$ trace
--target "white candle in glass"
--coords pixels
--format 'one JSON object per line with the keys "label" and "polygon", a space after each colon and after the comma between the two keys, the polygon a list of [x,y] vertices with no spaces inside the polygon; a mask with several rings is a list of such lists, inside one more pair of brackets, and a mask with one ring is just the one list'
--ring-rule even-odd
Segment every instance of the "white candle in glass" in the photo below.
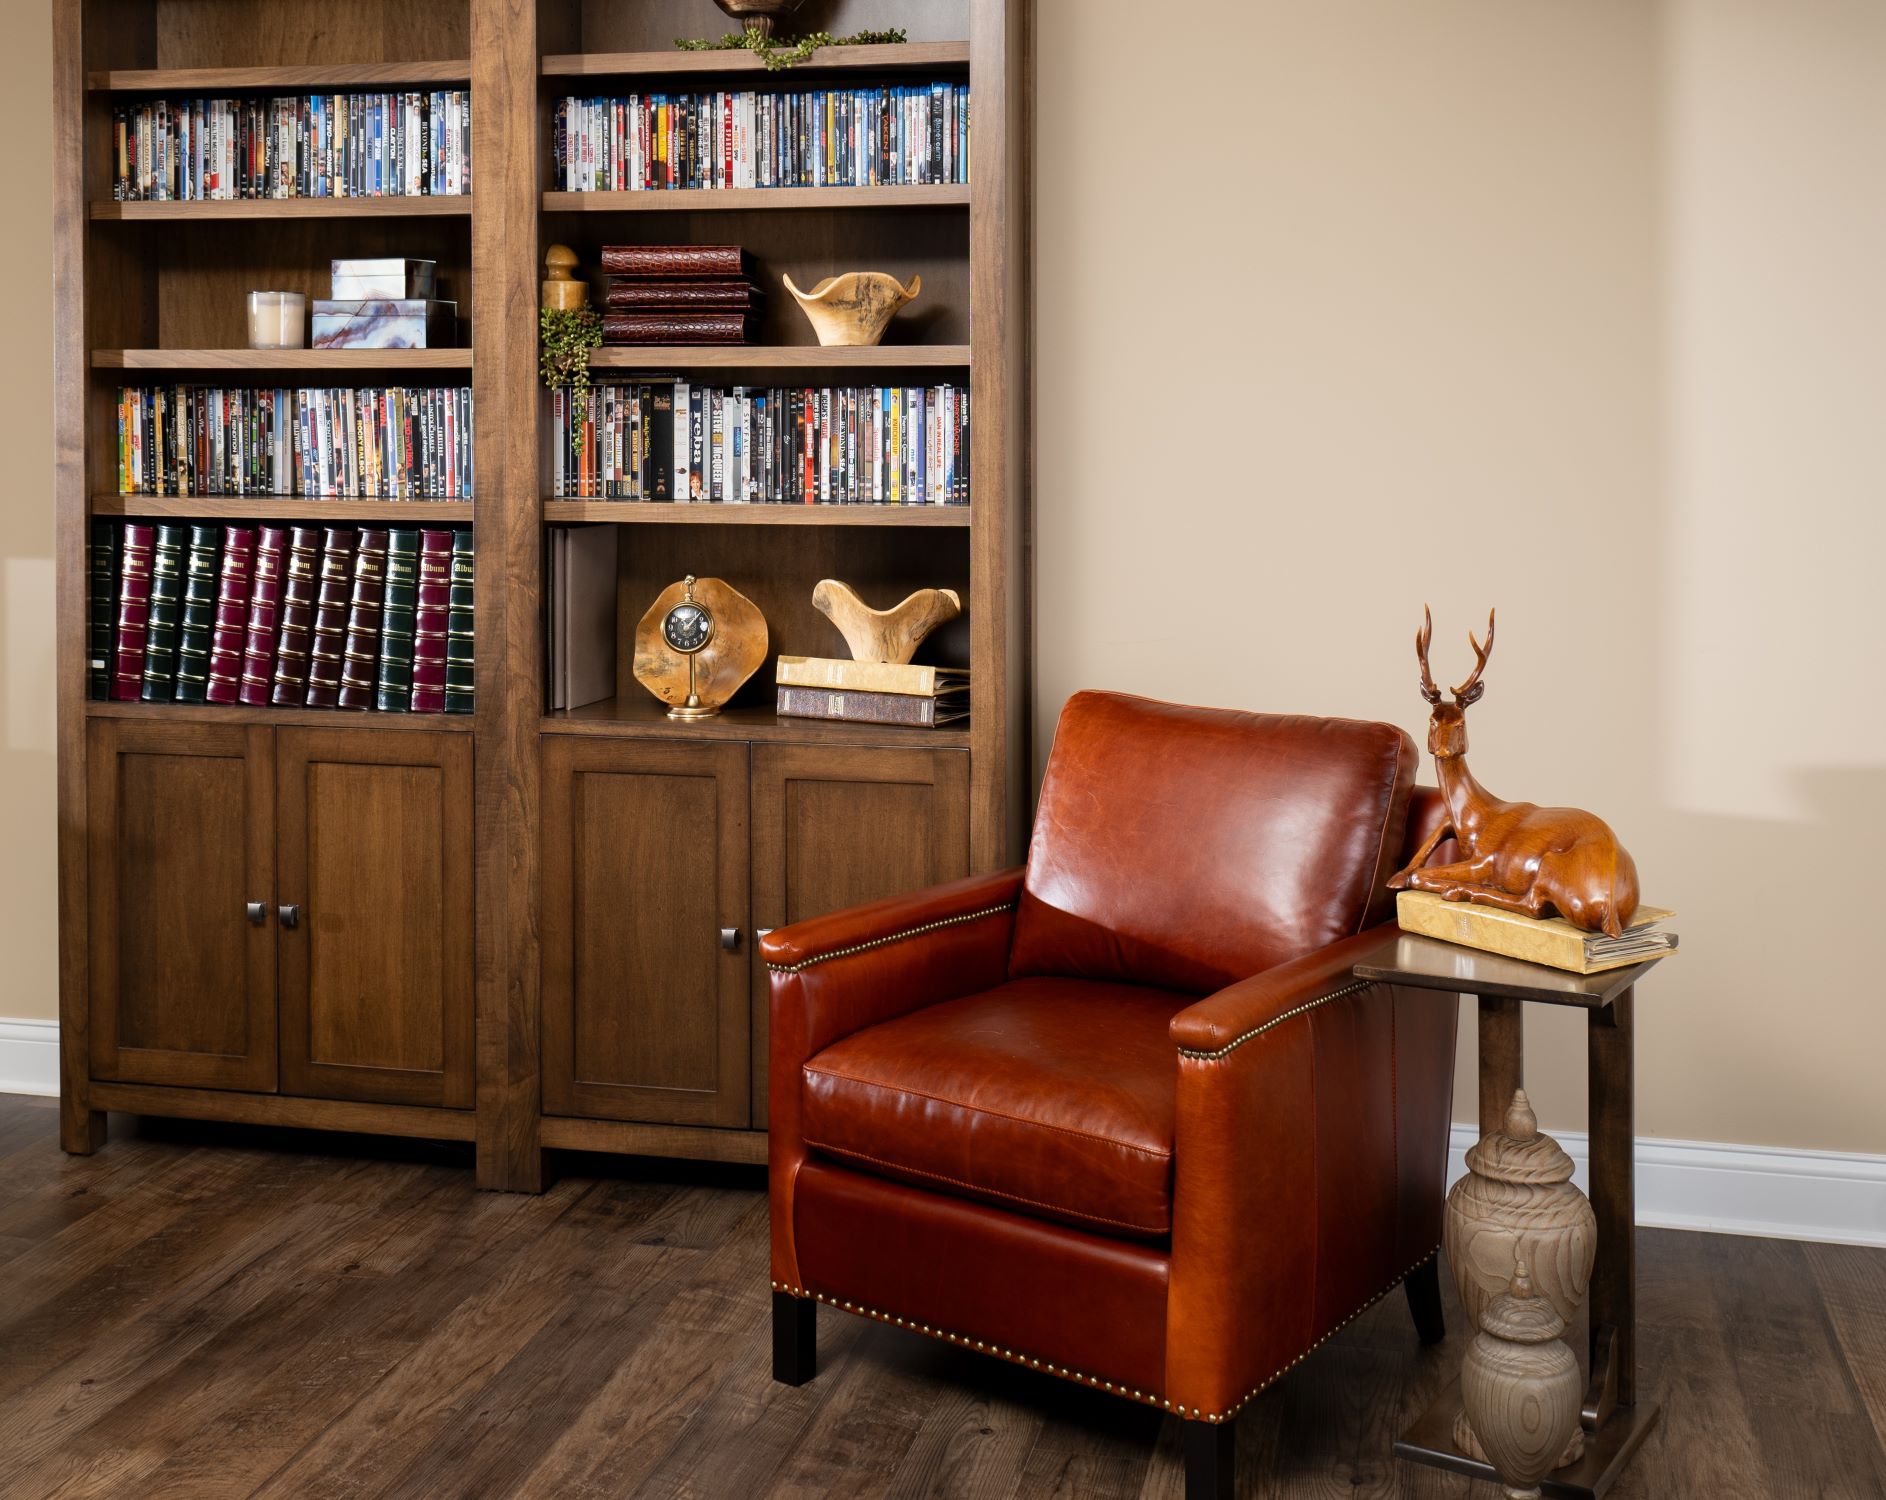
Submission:
{"label": "white candle in glass", "polygon": [[252,291],[248,296],[249,342],[251,349],[301,348],[305,341],[306,300],[304,294],[278,291]]}

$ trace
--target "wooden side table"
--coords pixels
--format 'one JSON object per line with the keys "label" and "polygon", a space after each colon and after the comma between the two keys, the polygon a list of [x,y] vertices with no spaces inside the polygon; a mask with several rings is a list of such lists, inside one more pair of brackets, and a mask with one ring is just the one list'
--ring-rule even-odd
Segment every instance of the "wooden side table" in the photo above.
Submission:
{"label": "wooden side table", "polygon": [[[1590,1330],[1589,1381],[1581,1415],[1587,1435],[1583,1459],[1543,1481],[1545,1496],[1584,1500],[1606,1494],[1658,1417],[1656,1406],[1636,1404],[1633,988],[1659,960],[1586,977],[1404,933],[1353,968],[1357,978],[1478,998],[1479,1122],[1482,1135],[1500,1128],[1515,1091],[1523,1086],[1523,1003],[1582,1006],[1588,1015],[1589,1195],[1597,1221],[1596,1257],[1587,1302]],[[1396,1456],[1491,1481],[1497,1477],[1491,1466],[1456,1451],[1451,1434],[1461,1405],[1458,1380],[1396,1441]]]}

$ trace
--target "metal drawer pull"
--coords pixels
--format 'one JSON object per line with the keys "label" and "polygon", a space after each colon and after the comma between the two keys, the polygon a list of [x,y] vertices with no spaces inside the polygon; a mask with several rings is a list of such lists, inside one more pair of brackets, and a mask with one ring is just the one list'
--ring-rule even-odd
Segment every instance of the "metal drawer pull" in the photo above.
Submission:
{"label": "metal drawer pull", "polygon": [[278,918],[283,929],[295,929],[299,924],[301,906],[293,904],[278,906]]}
{"label": "metal drawer pull", "polygon": [[737,950],[739,944],[740,932],[739,928],[720,928],[719,933],[719,944],[725,951],[732,952]]}
{"label": "metal drawer pull", "polygon": [[250,925],[259,927],[265,924],[266,918],[266,903],[261,901],[251,901],[246,904],[246,916]]}

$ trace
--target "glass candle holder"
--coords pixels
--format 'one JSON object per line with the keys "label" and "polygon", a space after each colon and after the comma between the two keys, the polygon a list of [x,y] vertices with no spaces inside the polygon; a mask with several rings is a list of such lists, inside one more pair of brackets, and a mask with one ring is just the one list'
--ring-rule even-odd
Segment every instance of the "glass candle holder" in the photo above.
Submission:
{"label": "glass candle holder", "polygon": [[256,349],[300,348],[304,345],[306,334],[306,297],[300,293],[280,291],[253,291],[248,294],[249,347]]}

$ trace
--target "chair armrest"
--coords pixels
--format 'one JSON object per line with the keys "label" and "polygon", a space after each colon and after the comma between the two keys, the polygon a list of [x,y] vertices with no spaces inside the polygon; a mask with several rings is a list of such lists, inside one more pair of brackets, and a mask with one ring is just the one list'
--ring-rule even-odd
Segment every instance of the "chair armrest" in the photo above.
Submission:
{"label": "chair armrest", "polygon": [[808,1059],[849,1034],[928,1006],[994,987],[1006,981],[1016,904],[1024,872],[1019,868],[971,878],[776,929],[761,939],[760,952],[770,971],[768,1072],[769,1182],[771,1203],[773,1283],[791,1290],[801,1286],[792,1228],[793,1188],[805,1154],[800,1121],[802,1067]]}
{"label": "chair armrest", "polygon": [[[1352,966],[1395,930],[1388,923],[1232,985],[1181,1010],[1169,1024],[1177,1055],[1173,1240],[1168,1321],[1168,1393],[1175,1402],[1209,1416],[1228,1415],[1401,1275],[1401,1199],[1396,1133],[1396,998],[1393,989],[1352,979]],[[1451,1090],[1451,1058],[1441,1086]]]}

